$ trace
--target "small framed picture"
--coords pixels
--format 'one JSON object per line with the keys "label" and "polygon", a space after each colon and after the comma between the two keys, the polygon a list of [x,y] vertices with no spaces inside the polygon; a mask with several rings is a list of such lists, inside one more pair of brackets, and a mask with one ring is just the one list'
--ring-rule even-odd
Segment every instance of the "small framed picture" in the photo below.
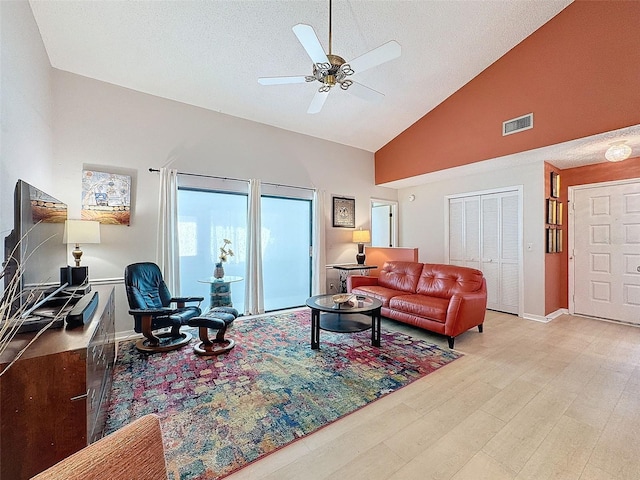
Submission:
{"label": "small framed picture", "polygon": [[555,230],[556,234],[555,252],[559,253],[563,251],[563,248],[562,243],[563,245],[562,237],[563,237],[562,233],[562,229],[559,228]]}
{"label": "small framed picture", "polygon": [[338,197],[334,196],[333,199],[333,212],[332,216],[333,220],[333,227],[351,228],[355,228],[355,198]]}
{"label": "small framed picture", "polygon": [[558,198],[560,194],[560,178],[559,174],[555,172],[551,172],[550,175],[550,196],[554,198]]}
{"label": "small framed picture", "polygon": [[556,240],[557,242],[556,233],[556,229],[552,228],[547,228],[547,247],[546,252],[549,253],[555,253],[556,251]]}
{"label": "small framed picture", "polygon": [[551,225],[555,225],[557,221],[557,201],[553,199],[547,199],[547,221],[546,223]]}
{"label": "small framed picture", "polygon": [[561,202],[557,202],[556,209],[556,224],[558,225],[562,225],[563,207],[563,203]]}

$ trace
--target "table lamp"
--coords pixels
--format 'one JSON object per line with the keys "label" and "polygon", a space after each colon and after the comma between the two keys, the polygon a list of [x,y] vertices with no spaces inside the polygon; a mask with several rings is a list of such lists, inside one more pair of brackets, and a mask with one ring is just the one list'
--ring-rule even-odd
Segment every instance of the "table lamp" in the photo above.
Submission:
{"label": "table lamp", "polygon": [[370,230],[365,230],[360,229],[353,231],[352,241],[358,244],[358,253],[356,256],[357,264],[362,265],[365,263],[364,244],[371,241]]}
{"label": "table lamp", "polygon": [[66,220],[63,238],[63,243],[68,244],[75,244],[75,248],[72,252],[75,262],[75,267],[64,267],[61,270],[61,282],[65,281],[71,285],[80,285],[84,283],[88,280],[88,267],[79,265],[83,251],[80,248],[80,244],[95,243],[100,243],[100,224],[98,221],[80,220]]}

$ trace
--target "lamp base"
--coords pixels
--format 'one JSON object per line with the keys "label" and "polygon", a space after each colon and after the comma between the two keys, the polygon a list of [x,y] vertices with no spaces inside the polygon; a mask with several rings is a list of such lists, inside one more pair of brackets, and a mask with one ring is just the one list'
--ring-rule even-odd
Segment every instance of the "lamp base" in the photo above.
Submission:
{"label": "lamp base", "polygon": [[365,262],[364,245],[363,243],[358,243],[358,253],[356,256],[356,260],[358,265],[364,265]]}

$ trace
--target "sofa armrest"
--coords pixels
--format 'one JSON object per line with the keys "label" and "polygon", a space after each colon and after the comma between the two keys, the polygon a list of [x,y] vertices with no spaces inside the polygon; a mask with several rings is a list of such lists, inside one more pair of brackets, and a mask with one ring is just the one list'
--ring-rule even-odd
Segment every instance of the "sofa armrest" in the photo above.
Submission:
{"label": "sofa armrest", "polygon": [[347,292],[351,293],[352,289],[367,285],[367,286],[378,285],[378,278],[376,277],[360,275],[352,275],[347,277]]}
{"label": "sofa armrest", "polygon": [[461,294],[455,294],[451,297],[448,308],[445,323],[445,335],[454,337],[476,326],[483,324],[486,311],[487,296],[485,284],[483,288],[476,292]]}

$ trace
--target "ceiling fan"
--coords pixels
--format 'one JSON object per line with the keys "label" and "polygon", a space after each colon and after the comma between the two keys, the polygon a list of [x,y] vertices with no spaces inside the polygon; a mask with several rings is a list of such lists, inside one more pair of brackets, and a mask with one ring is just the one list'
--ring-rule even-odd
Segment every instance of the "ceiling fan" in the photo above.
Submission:
{"label": "ceiling fan", "polygon": [[275,85],[301,83],[318,81],[322,84],[317,91],[307,111],[311,114],[320,112],[328,95],[334,86],[339,84],[340,88],[368,101],[380,101],[384,98],[383,94],[350,79],[351,76],[396,58],[401,55],[401,46],[395,41],[390,41],[348,62],[341,57],[332,54],[332,0],[329,0],[329,51],[326,55],[314,30],[310,25],[298,24],[291,28],[313,62],[313,75],[270,77],[262,77],[257,80],[262,85]]}

